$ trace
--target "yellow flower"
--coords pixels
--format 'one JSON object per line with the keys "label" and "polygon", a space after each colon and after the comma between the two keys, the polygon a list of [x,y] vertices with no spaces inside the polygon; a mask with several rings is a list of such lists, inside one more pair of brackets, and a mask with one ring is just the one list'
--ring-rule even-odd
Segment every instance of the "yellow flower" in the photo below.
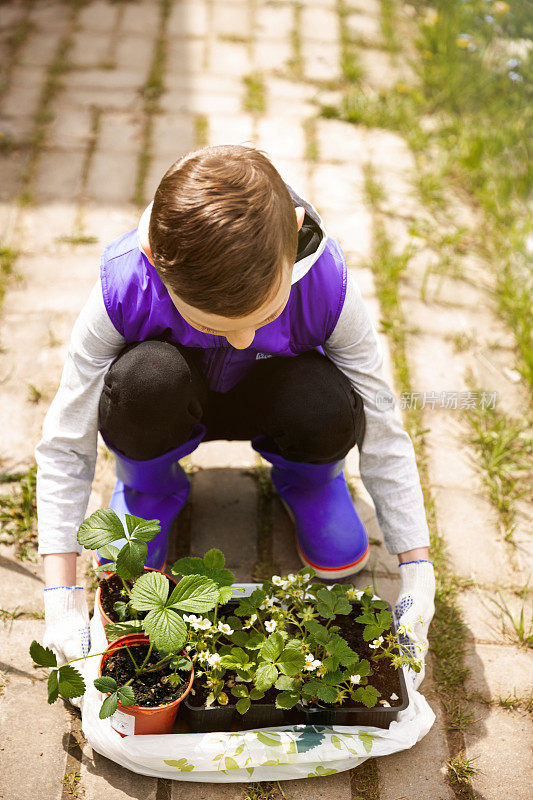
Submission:
{"label": "yellow flower", "polygon": [[510,7],[508,3],[499,1],[495,2],[493,8],[494,13],[501,14],[505,14],[509,12],[510,11]]}

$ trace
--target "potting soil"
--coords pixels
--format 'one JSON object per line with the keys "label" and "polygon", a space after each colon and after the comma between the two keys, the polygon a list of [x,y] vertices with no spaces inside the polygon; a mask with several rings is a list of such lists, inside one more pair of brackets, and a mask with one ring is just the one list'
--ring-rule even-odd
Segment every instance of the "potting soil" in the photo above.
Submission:
{"label": "potting soil", "polygon": [[[168,664],[156,672],[143,672],[141,676],[134,677],[134,669],[132,660],[126,648],[122,648],[107,658],[102,669],[102,674],[114,678],[119,688],[133,678],[130,684],[135,696],[135,705],[146,707],[153,707],[166,704],[178,699],[186,690],[190,676],[190,672],[177,673],[181,677],[186,675],[185,679],[175,687],[168,683],[163,682],[173,671]],[[139,667],[143,663],[149,648],[147,644],[129,645],[129,647]],[[149,668],[161,660],[161,656],[157,650],[153,649],[144,668]]]}

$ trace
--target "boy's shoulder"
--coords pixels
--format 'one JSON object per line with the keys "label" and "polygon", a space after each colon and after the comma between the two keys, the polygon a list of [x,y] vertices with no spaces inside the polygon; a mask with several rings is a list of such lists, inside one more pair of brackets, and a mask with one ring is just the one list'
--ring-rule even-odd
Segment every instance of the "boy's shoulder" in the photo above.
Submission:
{"label": "boy's shoulder", "polygon": [[134,250],[138,251],[139,255],[141,254],[138,246],[137,227],[125,233],[120,235],[105,246],[102,255],[102,261],[110,261],[119,257],[127,254]]}

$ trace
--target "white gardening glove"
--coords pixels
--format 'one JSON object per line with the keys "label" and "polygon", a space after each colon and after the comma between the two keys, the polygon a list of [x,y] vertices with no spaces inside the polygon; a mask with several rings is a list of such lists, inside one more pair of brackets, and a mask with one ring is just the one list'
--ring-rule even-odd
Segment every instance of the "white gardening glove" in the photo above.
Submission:
{"label": "white gardening glove", "polygon": [[[58,667],[73,659],[87,656],[90,649],[89,611],[83,586],[61,586],[57,587],[45,587],[44,592],[45,622],[46,627],[42,646],[51,648],[56,655]],[[84,662],[78,661],[71,665],[78,670]],[[72,698],[70,702],[79,707],[79,698]]]}
{"label": "white gardening glove", "polygon": [[401,581],[401,589],[394,609],[394,613],[400,642],[408,648],[413,656],[422,661],[422,670],[418,673],[412,671],[413,679],[413,686],[416,690],[425,676],[425,659],[429,645],[427,636],[429,625],[433,617],[435,609],[434,603],[435,593],[435,575],[432,562],[425,560],[419,560],[415,562],[408,562],[399,565]]}

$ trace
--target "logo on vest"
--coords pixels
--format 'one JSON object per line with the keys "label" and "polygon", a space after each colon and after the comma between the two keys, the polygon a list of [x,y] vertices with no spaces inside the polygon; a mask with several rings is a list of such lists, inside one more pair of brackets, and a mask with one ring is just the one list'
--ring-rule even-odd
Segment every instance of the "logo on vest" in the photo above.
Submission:
{"label": "logo on vest", "polygon": [[272,354],[259,352],[256,355],[256,360],[265,359],[272,357]]}

